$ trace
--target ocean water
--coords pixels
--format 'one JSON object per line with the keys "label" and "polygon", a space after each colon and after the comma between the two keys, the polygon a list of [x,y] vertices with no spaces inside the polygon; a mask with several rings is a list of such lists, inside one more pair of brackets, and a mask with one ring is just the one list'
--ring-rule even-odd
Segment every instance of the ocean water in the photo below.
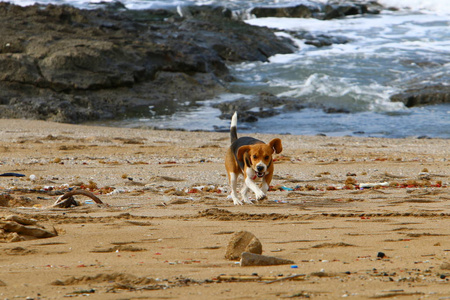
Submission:
{"label": "ocean water", "polygon": [[[450,104],[446,104],[409,108],[400,103],[390,102],[389,97],[414,84],[450,84],[450,0],[378,0],[383,6],[396,8],[396,10],[383,10],[381,14],[356,16],[324,21],[313,19],[279,18],[254,18],[244,12],[255,6],[285,6],[308,1],[226,0],[171,0],[163,1],[141,0],[122,0],[126,7],[132,9],[165,8],[186,5],[197,5],[216,4],[226,6],[246,17],[246,22],[256,26],[265,26],[275,29],[278,35],[287,36],[298,44],[299,50],[292,54],[272,56],[268,62],[246,62],[229,66],[232,74],[239,80],[229,86],[230,92],[192,106],[180,99],[179,109],[176,113],[155,114],[151,107],[140,115],[115,121],[96,123],[102,125],[128,127],[146,127],[166,129],[174,128],[189,130],[226,130],[230,120],[219,120],[220,111],[212,106],[216,103],[249,97],[264,91],[279,96],[295,97],[311,103],[348,111],[348,113],[326,113],[319,109],[310,108],[297,111],[285,111],[281,106],[279,115],[269,118],[262,118],[257,122],[240,124],[239,132],[247,132],[342,136],[344,135],[386,137],[393,138],[419,136],[450,138]],[[303,32],[308,32],[316,36],[325,35],[340,38],[349,42],[319,48],[306,44],[295,36]],[[37,3],[69,4],[82,8],[96,8],[100,1],[72,0],[55,1],[48,0],[38,1],[16,0],[11,2],[22,5]]]}

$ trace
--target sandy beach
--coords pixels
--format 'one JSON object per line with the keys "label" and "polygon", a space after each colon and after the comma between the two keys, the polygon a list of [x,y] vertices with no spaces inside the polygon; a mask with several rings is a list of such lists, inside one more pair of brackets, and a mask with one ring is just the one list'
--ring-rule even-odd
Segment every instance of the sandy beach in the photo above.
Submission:
{"label": "sandy beach", "polygon": [[[24,177],[0,176],[1,221],[0,250],[0,296],[4,299],[61,299],[67,297],[98,299],[270,299],[293,298],[335,299],[345,297],[356,299],[378,298],[425,299],[450,299],[450,195],[448,186],[450,178],[450,141],[443,139],[394,139],[283,135],[252,135],[266,141],[280,136],[284,149],[276,158],[274,179],[266,200],[251,205],[235,206],[227,196],[229,191],[223,160],[229,141],[229,133],[165,131],[84,126],[37,121],[1,119],[0,173],[17,173]],[[262,242],[263,254],[293,260],[295,264],[245,267],[224,257],[232,234],[244,230],[252,233]],[[37,238],[6,230],[4,226],[13,215],[37,222],[34,226],[54,233],[55,237]],[[51,207],[69,188],[89,190],[107,205],[98,205],[85,195],[73,196],[80,206],[66,208]]]}

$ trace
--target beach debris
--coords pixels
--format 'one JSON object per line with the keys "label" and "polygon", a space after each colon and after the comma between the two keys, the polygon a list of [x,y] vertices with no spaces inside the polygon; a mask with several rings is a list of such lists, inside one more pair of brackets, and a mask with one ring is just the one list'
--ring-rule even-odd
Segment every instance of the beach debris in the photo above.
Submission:
{"label": "beach debris", "polygon": [[290,202],[286,200],[272,200],[272,202],[276,203],[280,203],[285,204]]}
{"label": "beach debris", "polygon": [[387,182],[383,182],[381,183],[360,183],[359,186],[361,189],[367,188],[384,187],[389,187],[389,183]]}
{"label": "beach debris", "polygon": [[55,202],[51,207],[56,208],[69,208],[73,206],[80,206],[80,203],[75,200],[73,196],[63,199],[60,198],[64,196],[65,195],[58,197],[58,198]]}
{"label": "beach debris", "polygon": [[304,279],[306,275],[304,274],[295,274],[291,275],[282,277],[266,282],[266,284],[270,284],[282,281],[293,280],[304,280]]}
{"label": "beach debris", "polygon": [[[393,290],[391,291],[386,292],[388,293],[382,292],[383,293],[378,293],[370,297],[371,298],[380,298],[378,299],[387,298],[396,298],[400,296],[414,296],[425,295],[425,293],[421,292],[406,292],[402,290]],[[416,298],[420,298],[422,297],[418,297]]]}
{"label": "beach debris", "polygon": [[27,218],[16,215],[10,215],[5,218],[6,221],[11,221],[24,225],[35,225],[37,224],[37,220],[30,218],[29,219]]}
{"label": "beach debris", "polygon": [[387,257],[385,253],[383,252],[378,252],[377,257],[377,258],[382,259]]}
{"label": "beach debris", "polygon": [[226,259],[233,260],[238,260],[241,258],[241,254],[244,252],[256,254],[262,254],[262,246],[261,242],[257,239],[255,235],[247,231],[239,231],[234,234],[231,238],[228,244],[225,256]]}
{"label": "beach debris", "polygon": [[257,254],[252,253],[248,252],[243,252],[241,255],[241,259],[240,264],[242,267],[247,266],[262,266],[275,265],[294,264],[294,261],[286,259],[276,257]]}
{"label": "beach debris", "polygon": [[76,195],[83,195],[88,197],[92,199],[95,203],[103,205],[105,205],[100,199],[91,192],[81,189],[77,189],[65,193],[64,195],[60,196],[52,206],[52,207],[63,208],[67,208],[73,206],[79,206],[80,204],[76,201],[75,200],[73,196]]}
{"label": "beach debris", "polygon": [[418,178],[422,180],[430,180],[431,178],[431,174],[427,171],[425,172],[423,171],[418,174]]}
{"label": "beach debris", "polygon": [[5,207],[9,206],[10,199],[11,200],[14,198],[8,193],[0,193],[0,206],[4,206]]}
{"label": "beach debris", "polygon": [[225,188],[212,185],[202,185],[200,186],[193,186],[184,190],[185,193],[198,193],[202,192],[217,193],[223,193],[225,192]]}
{"label": "beach debris", "polygon": [[349,188],[351,187],[352,188],[357,185],[357,180],[355,178],[351,177],[347,177],[347,179],[345,181],[345,186]]}
{"label": "beach debris", "polygon": [[0,174],[0,176],[5,177],[25,177],[25,175],[24,174],[9,172],[5,173]]}
{"label": "beach debris", "polygon": [[294,191],[294,188],[289,187],[279,184],[278,185],[272,186],[270,188],[271,191]]}
{"label": "beach debris", "polygon": [[8,242],[14,242],[21,241],[38,238],[45,238],[54,237],[58,235],[55,229],[51,231],[44,228],[44,227],[37,224],[37,220],[27,218],[15,215],[9,215],[4,220],[0,220],[0,228],[2,231],[0,238]]}
{"label": "beach debris", "polygon": [[299,281],[304,280],[306,275],[304,274],[295,274],[287,276],[261,276],[256,273],[249,275],[240,275],[242,274],[234,275],[220,275],[212,280],[220,282],[222,281],[233,282],[253,282],[251,281],[257,282],[261,281],[262,282],[266,282],[266,284],[269,284],[277,282],[290,280]]}
{"label": "beach debris", "polygon": [[146,251],[146,249],[144,248],[135,247],[131,245],[116,245],[112,247],[102,248],[95,248],[89,252],[96,253],[101,253],[120,252],[137,252]]}

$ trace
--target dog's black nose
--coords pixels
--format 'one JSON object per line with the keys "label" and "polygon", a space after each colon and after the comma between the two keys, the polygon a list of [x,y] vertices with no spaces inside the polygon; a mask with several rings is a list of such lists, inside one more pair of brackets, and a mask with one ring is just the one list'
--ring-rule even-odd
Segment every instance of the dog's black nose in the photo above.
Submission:
{"label": "dog's black nose", "polygon": [[257,166],[257,171],[260,172],[264,171],[264,167],[262,166]]}

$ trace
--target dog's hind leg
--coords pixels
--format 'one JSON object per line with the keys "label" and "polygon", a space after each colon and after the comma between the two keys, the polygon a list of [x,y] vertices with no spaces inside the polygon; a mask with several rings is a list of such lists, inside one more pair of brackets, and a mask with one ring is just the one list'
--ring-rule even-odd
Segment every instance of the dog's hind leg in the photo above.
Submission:
{"label": "dog's hind leg", "polygon": [[264,194],[267,194],[268,189],[269,191],[269,186],[265,180],[262,182],[262,184],[261,189]]}

